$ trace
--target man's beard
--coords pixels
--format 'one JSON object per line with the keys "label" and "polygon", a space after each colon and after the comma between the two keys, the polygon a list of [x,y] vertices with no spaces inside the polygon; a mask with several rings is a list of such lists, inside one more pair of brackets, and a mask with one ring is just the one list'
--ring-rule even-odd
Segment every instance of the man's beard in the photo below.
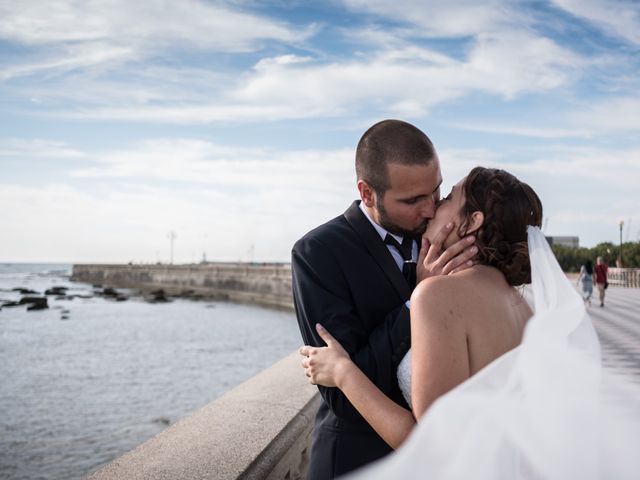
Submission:
{"label": "man's beard", "polygon": [[420,225],[414,229],[410,230],[405,229],[397,225],[390,219],[382,201],[376,201],[375,207],[379,216],[379,223],[384,229],[393,234],[403,237],[407,236],[418,240],[426,230],[428,223],[428,219],[424,219]]}

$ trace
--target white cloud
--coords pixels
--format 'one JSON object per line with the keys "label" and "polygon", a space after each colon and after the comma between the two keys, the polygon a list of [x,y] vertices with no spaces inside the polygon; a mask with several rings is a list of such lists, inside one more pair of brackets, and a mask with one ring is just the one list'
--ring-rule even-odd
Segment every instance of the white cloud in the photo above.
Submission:
{"label": "white cloud", "polygon": [[613,0],[550,0],[553,4],[575,16],[582,18],[594,24],[603,32],[610,35],[615,35],[627,41],[636,45],[640,45],[640,5],[637,1]]}
{"label": "white cloud", "polygon": [[61,158],[65,159],[80,158],[86,156],[83,152],[74,148],[65,142],[36,139],[6,138],[0,138],[0,158],[30,157],[39,158]]}
{"label": "white cloud", "polygon": [[359,13],[366,12],[416,25],[417,29],[416,33],[432,37],[451,37],[468,36],[493,31],[507,24],[526,22],[526,15],[519,13],[514,3],[501,0],[492,0],[480,2],[472,0],[460,0],[443,2],[439,1],[409,0],[402,0],[391,2],[384,0],[343,0],[344,4],[353,11]]}
{"label": "white cloud", "polygon": [[95,66],[116,63],[120,63],[137,58],[135,51],[129,47],[95,43],[64,47],[60,53],[56,53],[45,59],[11,65],[0,70],[0,81],[12,79],[17,77],[28,76],[48,71],[65,72],[80,69],[86,69]]}
{"label": "white cloud", "polygon": [[[8,66],[0,75],[6,79],[52,70],[73,72],[72,76],[43,84],[22,87],[25,97],[54,101],[52,105],[43,104],[49,114],[78,118],[190,124],[234,121],[238,122],[368,115],[372,112],[418,119],[437,105],[479,92],[511,99],[526,93],[548,91],[571,84],[589,61],[524,27],[530,21],[503,0],[481,5],[466,1],[443,4],[406,1],[394,6],[378,0],[370,2],[348,1],[347,6],[409,22],[409,27],[390,30],[374,26],[338,31],[357,41],[366,41],[365,47],[374,51],[338,59],[322,52],[313,57],[288,53],[256,59],[252,70],[215,72],[194,68],[145,65],[143,69],[123,67],[115,79],[95,70],[106,65],[123,65],[132,60],[142,63],[144,56],[185,42],[199,48],[226,49],[217,41],[232,42],[236,49],[257,48],[263,39],[277,40],[292,46],[309,35],[315,26],[300,30],[251,14],[193,0],[169,3],[151,1],[144,13],[130,1],[108,7],[96,2],[59,2],[43,7],[29,1],[10,11],[7,18],[0,21],[0,35],[20,41],[38,43],[61,42],[66,51],[38,61]],[[417,26],[425,25],[422,36],[473,36],[463,53],[449,54],[413,42]],[[64,109],[55,108],[56,100],[66,100]],[[16,27],[33,24],[33,31]],[[75,22],[83,25],[74,31]]]}
{"label": "white cloud", "polygon": [[408,46],[381,50],[368,57],[323,63],[304,57],[289,55],[264,58],[258,61],[253,70],[228,86],[226,95],[222,95],[214,102],[200,102],[196,105],[156,105],[85,109],[65,114],[75,118],[114,119],[175,123],[202,123],[226,121],[254,121],[266,118],[281,119],[358,115],[367,110],[414,118],[425,114],[434,106],[478,91],[509,98],[526,93],[555,89],[568,83],[586,61],[548,40],[522,33],[514,33],[499,39],[482,37],[470,51],[467,59],[460,61],[424,47]]}
{"label": "white cloud", "polygon": [[160,0],[147,0],[143,2],[131,2],[127,0],[52,0],[44,3],[38,0],[23,0],[19,2],[6,1],[0,4],[0,37],[17,42],[33,45],[46,45],[54,43],[107,41],[127,45],[136,45],[151,49],[161,49],[177,44],[224,51],[245,51],[254,49],[259,40],[274,40],[286,42],[296,42],[306,37],[310,32],[297,31],[283,23],[253,14],[234,10],[220,2],[214,3],[195,0],[182,0],[178,2],[168,2]]}
{"label": "white cloud", "polygon": [[535,125],[530,123],[523,123],[499,124],[488,121],[486,122],[473,122],[466,121],[462,122],[449,122],[450,126],[457,129],[488,133],[512,135],[526,137],[545,139],[580,138],[589,138],[595,135],[593,130],[585,128],[573,128],[568,125],[564,125],[556,127]]}
{"label": "white cloud", "polygon": [[316,225],[345,210],[349,202],[326,193],[324,204],[314,203],[314,196],[293,198],[275,187],[272,191],[223,193],[209,189],[173,186],[148,186],[143,183],[120,183],[110,185],[100,184],[89,187],[47,183],[39,186],[0,184],[0,222],[7,227],[3,231],[2,261],[125,262],[130,260],[152,262],[158,257],[167,262],[169,247],[167,233],[172,230],[177,233],[175,262],[199,261],[204,251],[211,260],[248,260],[247,251],[254,244],[256,259],[263,261],[288,261],[291,247],[297,238]]}
{"label": "white cloud", "polygon": [[127,0],[90,1],[78,0],[55,0],[44,2],[37,0],[25,0],[20,2],[0,1],[0,39],[27,45],[35,49],[35,53],[3,66],[0,72],[0,81],[47,71],[60,72],[100,65],[104,66],[159,56],[164,58],[169,50],[194,49],[221,52],[247,52],[259,49],[262,43],[268,41],[283,42],[292,45],[303,41],[316,31],[314,25],[297,30],[284,23],[254,14],[233,9],[220,3],[213,4],[199,0],[183,0],[176,2],[149,0],[142,2],[131,2]]}
{"label": "white cloud", "polygon": [[274,192],[282,190],[302,192],[315,202],[323,202],[322,197],[328,194],[345,193],[353,188],[355,181],[352,151],[347,149],[331,151],[302,150],[298,151],[281,151],[222,146],[206,141],[190,139],[159,139],[146,141],[127,150],[90,153],[94,166],[72,170],[71,176],[83,178],[125,178],[192,183],[215,186],[223,191],[259,192],[264,191]]}
{"label": "white cloud", "polygon": [[166,232],[174,229],[178,234],[176,260],[183,262],[200,259],[203,250],[208,252],[208,259],[230,260],[247,259],[246,254],[253,243],[256,259],[287,261],[294,241],[308,230],[345,210],[356,195],[352,150],[316,151],[277,151],[223,146],[195,139],[161,139],[146,141],[127,150],[91,151],[80,152],[62,143],[5,141],[0,144],[0,158],[45,158],[46,154],[62,158],[67,151],[70,157],[82,160],[85,167],[58,164],[57,170],[64,183],[44,183],[37,187],[0,183],[0,223],[10,226],[3,237],[3,258],[23,261],[47,259],[69,261],[127,261],[131,259],[153,261],[156,251],[166,252]]}
{"label": "white cloud", "polygon": [[614,131],[631,132],[636,132],[640,130],[640,95],[635,96],[613,97],[600,99],[575,111],[567,114],[567,119],[578,126],[583,126],[592,129],[598,133]]}

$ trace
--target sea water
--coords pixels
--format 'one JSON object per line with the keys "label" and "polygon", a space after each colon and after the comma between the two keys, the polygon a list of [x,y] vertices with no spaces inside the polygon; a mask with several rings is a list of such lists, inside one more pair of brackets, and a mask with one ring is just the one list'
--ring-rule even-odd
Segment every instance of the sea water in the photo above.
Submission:
{"label": "sea water", "polygon": [[67,286],[69,295],[79,295],[71,301],[49,295],[49,309],[29,312],[25,306],[3,308],[0,312],[0,479],[72,479],[81,478],[139,444],[272,364],[302,344],[294,314],[233,303],[179,300],[153,304],[135,296],[122,303],[92,295],[93,286],[69,281],[70,265],[0,264],[0,303],[21,298],[12,288],[23,287],[42,293],[51,286]]}

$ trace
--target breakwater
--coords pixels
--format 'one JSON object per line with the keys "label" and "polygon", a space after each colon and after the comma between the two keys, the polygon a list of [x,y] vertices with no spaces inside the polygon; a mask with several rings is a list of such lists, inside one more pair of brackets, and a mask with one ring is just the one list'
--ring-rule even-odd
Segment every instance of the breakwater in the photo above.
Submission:
{"label": "breakwater", "polygon": [[260,305],[286,309],[293,309],[291,285],[291,264],[259,263],[205,263],[203,264],[169,265],[163,264],[152,265],[82,264],[73,265],[71,280],[105,287],[126,288],[147,291],[162,290],[168,294],[192,298],[207,298]]}

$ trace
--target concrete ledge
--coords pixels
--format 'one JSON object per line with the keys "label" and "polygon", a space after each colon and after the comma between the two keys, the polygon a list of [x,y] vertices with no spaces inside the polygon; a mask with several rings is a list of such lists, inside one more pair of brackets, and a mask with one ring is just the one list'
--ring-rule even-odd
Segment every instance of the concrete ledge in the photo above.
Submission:
{"label": "concrete ledge", "polygon": [[305,478],[312,425],[320,400],[317,388],[307,383],[302,371],[298,353],[294,352],[266,370],[217,399],[91,475],[90,480],[185,479],[288,479]]}

